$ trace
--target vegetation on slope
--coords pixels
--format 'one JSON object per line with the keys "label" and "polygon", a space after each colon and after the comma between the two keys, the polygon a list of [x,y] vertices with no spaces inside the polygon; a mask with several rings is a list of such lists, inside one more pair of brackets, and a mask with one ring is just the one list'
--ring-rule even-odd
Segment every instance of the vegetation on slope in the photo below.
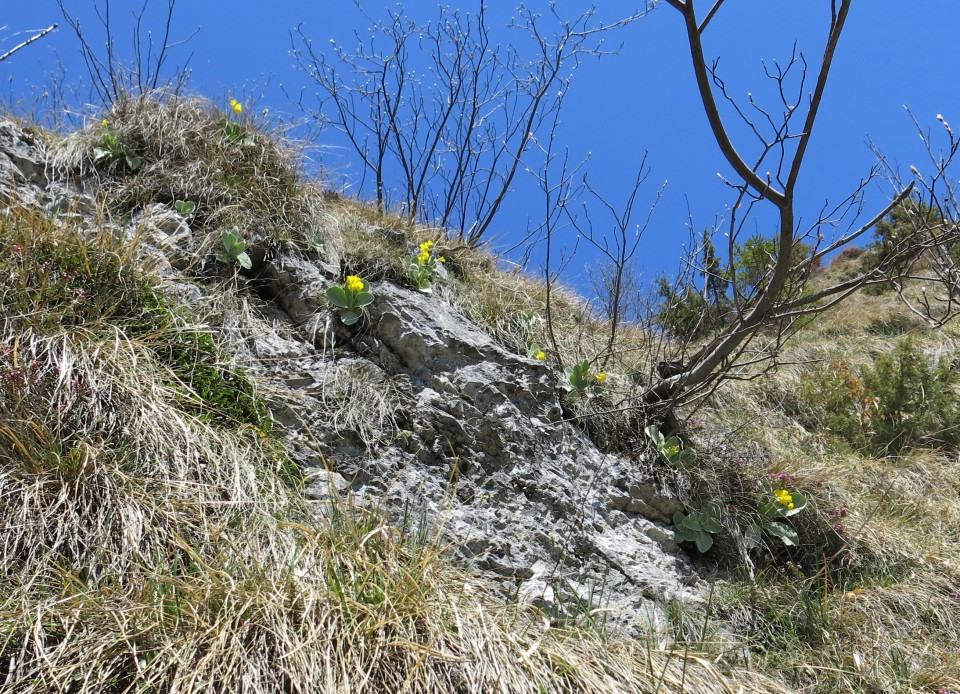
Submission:
{"label": "vegetation on slope", "polygon": [[[792,341],[779,377],[723,387],[679,431],[681,445],[696,450],[695,465],[676,465],[661,456],[654,472],[677,488],[691,512],[714,502],[722,504],[722,527],[702,561],[722,574],[706,617],[671,608],[673,632],[650,635],[648,643],[625,642],[588,625],[549,626],[530,609],[499,604],[446,559],[435,539],[409,535],[346,501],[318,510],[302,499],[252,378],[236,368],[199,317],[175,306],[138,262],[137,243],[116,240],[107,215],[91,230],[69,215],[55,220],[13,203],[0,224],[3,286],[0,445],[5,504],[2,674],[9,686],[26,691],[288,690],[411,691],[714,691],[729,679],[760,692],[778,689],[764,672],[801,691],[936,691],[958,687],[957,627],[960,622],[956,498],[960,485],[955,461],[954,384],[949,359],[956,337],[950,329],[928,330],[900,309],[892,293],[864,295],[845,313],[809,325]],[[329,195],[313,223],[342,254],[342,270],[406,283],[405,259],[423,240],[434,239],[449,261],[434,287],[437,299],[454,302],[517,353],[549,342],[545,286],[521,275],[501,272],[487,255],[446,242],[440,231],[405,223]],[[551,319],[560,338],[546,356],[558,367],[586,358],[610,374],[592,398],[570,399],[569,412],[606,448],[638,455],[650,449],[638,411],[618,409],[664,341],[638,329],[624,329],[611,349],[606,326],[577,298],[554,290]],[[745,529],[765,496],[785,487],[804,496],[807,506],[789,521],[800,542],[788,547],[770,537],[751,547]],[[177,113],[177,102],[155,101],[126,112],[151,114]],[[207,278],[227,295],[244,289],[216,273]],[[371,235],[369,223],[395,231],[393,246]],[[841,275],[855,258],[846,257],[824,272]],[[915,422],[909,429],[883,429],[904,419]],[[152,171],[161,179],[167,175],[159,158]],[[128,184],[149,190],[141,174]]]}
{"label": "vegetation on slope", "polygon": [[[778,691],[778,684],[755,672],[725,673],[689,646],[619,640],[581,624],[555,628],[532,608],[498,603],[475,578],[452,566],[433,539],[408,534],[345,500],[316,508],[302,498],[252,377],[236,368],[201,316],[180,307],[162,290],[163,280],[140,265],[137,239],[117,239],[110,216],[130,214],[131,206],[162,199],[162,183],[192,160],[207,166],[207,147],[169,162],[138,149],[136,170],[119,173],[120,161],[102,162],[111,177],[97,221],[66,213],[53,219],[12,199],[0,222],[0,321],[0,512],[5,530],[0,608],[0,678],[11,691],[123,692],[128,691],[478,691],[715,691],[732,679],[750,691]],[[176,143],[186,141],[177,100],[145,100],[137,105],[118,104],[112,114],[142,114]],[[233,267],[211,264],[210,248],[198,245],[194,261],[223,271],[206,274],[216,293],[244,292]],[[84,131],[64,147],[89,153],[99,138]],[[201,233],[216,233],[219,209],[211,208]],[[313,223],[332,229],[329,210],[322,209]],[[259,182],[244,179],[237,187],[252,188]]]}
{"label": "vegetation on slope", "polygon": [[[427,228],[413,222],[425,207],[412,199],[402,217],[391,216],[378,189],[378,210],[323,192],[299,178],[296,152],[234,104],[223,110],[199,99],[130,96],[130,87],[157,86],[167,42],[144,73],[108,69],[73,21],[107,111],[55,147],[51,172],[82,179],[101,196],[102,216],[50,218],[14,202],[0,223],[0,481],[5,538],[0,630],[0,670],[6,687],[19,691],[716,691],[722,688],[761,691],[947,691],[960,689],[958,565],[956,335],[948,327],[935,332],[887,291],[890,284],[928,310],[925,289],[902,279],[918,270],[949,283],[957,261],[948,169],[958,143],[944,120],[949,146],[930,177],[899,186],[889,220],[877,226],[882,242],[858,258],[854,247],[818,276],[827,255],[871,230],[872,221],[827,247],[819,233],[825,217],[804,232],[794,224],[793,193],[830,64],[826,57],[813,93],[790,96],[785,71],[776,79],[785,116],[754,169],[739,159],[718,114],[699,38],[721,3],[702,18],[680,0],[666,3],[683,15],[703,103],[744,198],[771,202],[780,219],[780,240],[735,237],[752,225],[734,225],[726,271],[714,255],[702,268],[733,287],[662,284],[661,299],[682,312],[659,324],[693,340],[678,346],[664,333],[597,319],[585,303],[555,287],[500,269],[474,245],[480,234]],[[163,281],[138,264],[138,239],[117,240],[113,231],[153,203],[176,210],[191,222],[175,263],[229,299],[246,294],[262,260],[281,246],[339,266],[346,285],[384,279],[417,286],[409,268],[429,241],[446,261],[431,286],[437,300],[456,304],[511,350],[550,362],[566,395],[565,412],[606,449],[628,455],[677,492],[686,508],[674,518],[679,540],[719,577],[706,616],[667,605],[672,630],[637,644],[597,630],[590,604],[581,622],[560,628],[532,609],[500,604],[443,556],[435,538],[411,537],[345,500],[317,510],[304,501],[253,377],[234,367],[199,306],[180,309],[159,288]],[[692,405],[676,420],[646,422],[649,395]],[[832,56],[851,2],[834,4],[825,56]],[[776,379],[753,379],[748,366],[772,358],[780,361]],[[400,149],[418,146],[402,118],[388,121]],[[355,421],[373,415],[354,408],[348,425],[376,433],[384,423]],[[786,126],[806,105],[807,121],[798,137]],[[792,159],[787,181],[763,178]],[[629,256],[613,254],[618,286]],[[845,302],[821,315],[830,294]],[[355,391],[376,395],[377,383]]]}

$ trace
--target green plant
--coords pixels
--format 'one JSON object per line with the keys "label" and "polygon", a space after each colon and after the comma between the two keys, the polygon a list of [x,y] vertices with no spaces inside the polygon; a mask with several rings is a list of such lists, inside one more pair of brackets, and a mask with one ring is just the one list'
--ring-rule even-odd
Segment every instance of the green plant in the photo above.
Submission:
{"label": "green plant", "polygon": [[694,339],[712,333],[721,327],[724,322],[723,314],[727,311],[726,296],[722,297],[724,304],[720,305],[709,302],[699,290],[692,285],[676,288],[664,276],[657,281],[657,293],[660,299],[655,321],[674,337],[685,340]]}
{"label": "green plant", "polygon": [[244,129],[242,124],[228,121],[228,119],[223,118],[221,123],[226,137],[229,142],[238,142],[242,146],[248,147],[256,144],[252,137],[244,134]]}
{"label": "green plant", "polygon": [[678,511],[672,516],[677,542],[694,542],[701,553],[708,551],[714,543],[713,534],[720,532],[724,528],[720,522],[722,514],[722,505],[716,501],[709,501],[698,510],[692,510],[688,513]]}
{"label": "green plant", "polygon": [[761,542],[764,533],[778,539],[786,546],[796,546],[799,542],[799,538],[795,530],[789,525],[779,521],[800,513],[805,507],[807,502],[805,497],[797,491],[791,492],[785,489],[775,489],[771,497],[761,504],[758,517],[746,526],[745,533],[745,539],[749,548],[757,547]]}
{"label": "green plant", "polygon": [[252,260],[246,251],[246,247],[239,235],[239,230],[235,227],[233,230],[224,232],[221,238],[222,247],[218,252],[217,257],[221,262],[230,263],[237,263],[244,269],[248,270],[252,268]]}
{"label": "green plant", "polygon": [[431,285],[435,280],[441,264],[447,262],[443,256],[436,256],[433,250],[434,241],[428,240],[419,244],[419,254],[414,258],[410,258],[408,262],[407,277],[417,290],[426,293],[431,293]]}
{"label": "green plant", "polygon": [[828,362],[816,365],[802,374],[797,392],[797,403],[791,407],[800,422],[809,429],[817,429],[830,433],[857,448],[863,448],[866,444],[870,427],[869,422],[873,405],[872,394],[868,393],[863,380],[857,375],[840,359],[832,358]]}
{"label": "green plant", "polygon": [[529,348],[527,352],[527,358],[534,359],[540,361],[545,361],[547,357],[546,352],[541,348],[539,344],[533,343]]}
{"label": "green plant", "polygon": [[[238,143],[244,147],[250,147],[256,144],[252,136],[245,134],[245,129],[241,123],[233,122],[226,117],[221,119],[221,125],[227,140],[232,143]],[[243,112],[243,108],[242,104],[234,99],[230,99],[230,107],[237,116],[241,116]]]}
{"label": "green plant", "polygon": [[592,374],[591,363],[588,359],[577,364],[566,368],[559,385],[572,399],[590,398],[594,396],[597,389],[606,379],[606,373]]}
{"label": "green plant", "polygon": [[873,369],[864,373],[863,380],[873,402],[870,418],[871,433],[870,440],[872,452],[880,454],[901,452],[906,448],[925,443],[935,445],[956,445],[960,439],[960,399],[955,390],[958,378],[947,359],[934,365],[910,337],[900,342],[892,354],[879,358]]}
{"label": "green plant", "polygon": [[571,626],[592,631],[601,636],[606,632],[608,611],[603,608],[609,597],[606,587],[606,576],[599,585],[593,579],[585,586],[577,586],[562,575],[548,582],[549,587],[553,592],[553,602],[543,611],[550,619],[552,626]]}
{"label": "green plant", "polygon": [[675,337],[684,340],[694,339],[715,332],[727,324],[732,307],[729,295],[729,275],[721,265],[710,233],[704,232],[701,238],[701,250],[695,264],[701,269],[680,278],[673,284],[665,276],[658,279],[656,292],[660,299],[655,319],[657,323]]}
{"label": "green plant", "polygon": [[325,253],[327,248],[327,240],[323,232],[315,228],[310,228],[303,231],[304,240],[309,248],[321,254]]}
{"label": "green plant", "polygon": [[857,376],[839,360],[832,360],[826,365],[815,367],[802,376],[799,392],[798,418],[808,427],[825,429],[857,449],[876,455],[897,454],[910,447],[920,445],[957,445],[960,441],[960,398],[955,390],[958,380],[947,359],[935,365],[910,338],[904,338],[892,354],[880,357],[872,368],[863,368]]}
{"label": "green plant", "polygon": [[326,292],[327,299],[340,310],[340,319],[346,325],[352,325],[357,323],[365,307],[372,303],[374,298],[367,283],[358,276],[351,275],[346,277],[344,287],[334,285],[328,288]]}
{"label": "green plant", "polygon": [[131,149],[122,143],[117,135],[111,130],[109,120],[104,118],[101,122],[102,132],[101,146],[94,147],[94,162],[99,162],[105,160],[123,160],[131,171],[135,171],[142,165],[142,159],[134,154]]}
{"label": "green plant", "polygon": [[523,310],[520,315],[520,328],[518,336],[520,341],[527,344],[526,357],[540,361],[545,361],[547,357],[547,353],[539,343],[534,339],[537,333],[538,326],[543,320],[539,314],[533,310]]}
{"label": "green plant", "polygon": [[196,207],[196,203],[189,200],[175,200],[174,206],[178,213],[183,217],[189,217],[194,214]]}
{"label": "green plant", "polygon": [[[742,296],[749,296],[761,287],[771,272],[778,255],[778,245],[775,239],[756,234],[736,246],[734,251],[735,257],[734,267],[738,293]],[[811,255],[814,250],[809,244],[796,240],[791,250],[790,263],[795,266]],[[789,282],[784,290],[785,294],[790,295],[793,282]]]}
{"label": "green plant", "polygon": [[538,324],[543,321],[542,317],[534,310],[526,310],[521,313],[521,320],[524,330],[528,335],[533,333]]}
{"label": "green plant", "polygon": [[666,439],[657,425],[651,424],[644,429],[645,433],[663,459],[670,465],[680,467],[694,463],[696,451],[691,448],[684,448],[681,440],[675,434]]}

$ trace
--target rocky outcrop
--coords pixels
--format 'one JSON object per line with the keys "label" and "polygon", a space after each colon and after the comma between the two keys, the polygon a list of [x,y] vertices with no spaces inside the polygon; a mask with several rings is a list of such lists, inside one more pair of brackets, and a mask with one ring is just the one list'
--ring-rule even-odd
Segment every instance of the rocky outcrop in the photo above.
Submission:
{"label": "rocky outcrop", "polygon": [[[604,454],[572,423],[564,421],[553,374],[544,364],[509,352],[451,307],[432,297],[384,282],[372,285],[376,298],[364,322],[353,328],[342,327],[321,298],[329,280],[317,266],[299,259],[278,258],[264,267],[277,305],[282,306],[300,338],[277,339],[276,327],[264,329],[254,346],[255,356],[291,405],[279,416],[289,433],[306,424],[316,435],[315,449],[300,459],[313,471],[311,493],[322,498],[333,488],[391,509],[396,518],[442,531],[460,556],[501,584],[504,591],[534,601],[556,616],[589,604],[607,607],[618,622],[642,630],[658,613],[657,600],[699,601],[696,573],[675,544],[668,518],[682,506],[659,489],[637,461]],[[331,427],[330,391],[344,369],[366,385],[344,390],[342,397],[369,397],[369,408],[381,411],[379,431],[351,431],[350,426]]]}
{"label": "rocky outcrop", "polygon": [[[238,359],[258,378],[292,457],[308,474],[308,492],[320,500],[349,491],[357,501],[378,506],[411,531],[440,532],[459,557],[498,585],[507,597],[534,602],[554,617],[577,616],[588,606],[609,608],[610,619],[637,633],[660,616],[659,601],[700,602],[703,591],[695,571],[674,541],[668,518],[681,507],[643,471],[643,462],[602,453],[579,428],[564,420],[554,376],[543,363],[512,354],[444,301],[384,281],[373,285],[376,298],[363,321],[352,328],[341,324],[324,299],[324,291],[336,278],[337,269],[318,259],[282,253],[268,257],[251,249],[257,263],[247,278],[246,310],[222,312],[221,327]],[[203,249],[184,218],[165,205],[151,205],[137,212],[120,232],[141,242],[175,295],[185,302],[197,302],[221,289],[184,281],[181,273]],[[62,181],[46,180],[42,154],[28,136],[11,123],[0,123],[0,172],[9,195],[43,205],[52,214],[69,208],[75,216],[90,206],[88,197]]]}

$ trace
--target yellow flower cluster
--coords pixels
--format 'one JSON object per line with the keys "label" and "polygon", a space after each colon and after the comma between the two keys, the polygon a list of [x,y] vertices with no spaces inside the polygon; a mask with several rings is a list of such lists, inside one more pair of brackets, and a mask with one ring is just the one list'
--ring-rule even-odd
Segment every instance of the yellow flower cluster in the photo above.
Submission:
{"label": "yellow flower cluster", "polygon": [[[432,248],[434,244],[433,240],[428,240],[419,244],[419,253],[417,257],[417,261],[418,265],[423,266],[427,264],[430,258]],[[445,258],[442,256],[436,259],[443,264],[445,262]]]}
{"label": "yellow flower cluster", "polygon": [[108,119],[104,118],[102,121],[102,125],[103,127],[107,127],[109,124],[109,123]]}
{"label": "yellow flower cluster", "polygon": [[360,277],[351,275],[346,277],[345,286],[348,291],[355,292],[359,292],[363,291],[365,287],[365,283]]}
{"label": "yellow flower cluster", "polygon": [[434,243],[431,241],[425,241],[419,245],[420,252],[417,259],[418,264],[422,266],[426,264],[429,259],[430,255],[430,249]]}
{"label": "yellow flower cluster", "polygon": [[789,510],[796,508],[792,496],[786,489],[774,490],[774,495],[778,503]]}
{"label": "yellow flower cluster", "polygon": [[607,374],[602,372],[597,374],[596,374],[595,378],[597,382],[602,383],[606,380],[607,376]]}
{"label": "yellow flower cluster", "polygon": [[231,107],[237,115],[241,115],[243,111],[243,105],[235,99],[230,99],[230,105]]}
{"label": "yellow flower cluster", "polygon": [[546,360],[547,356],[545,352],[541,350],[537,352],[534,356],[536,360],[542,361]]}

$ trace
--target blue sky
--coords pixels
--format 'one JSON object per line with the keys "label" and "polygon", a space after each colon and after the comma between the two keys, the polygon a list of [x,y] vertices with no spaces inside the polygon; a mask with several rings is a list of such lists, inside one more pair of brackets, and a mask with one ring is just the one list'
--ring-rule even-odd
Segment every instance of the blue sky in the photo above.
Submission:
{"label": "blue sky", "polygon": [[[566,101],[560,138],[575,159],[591,153],[588,168],[592,182],[614,202],[625,198],[644,152],[651,170],[636,207],[644,214],[664,180],[669,182],[641,246],[637,264],[646,277],[675,270],[679,252],[688,239],[688,215],[696,229],[712,226],[733,198],[716,174],[730,171],[719,154],[698,101],[678,13],[663,2],[652,14],[609,38],[608,43],[624,43],[620,53],[584,65],[575,76]],[[876,159],[865,143],[870,138],[905,171],[911,163],[923,169],[924,149],[904,106],[908,105],[923,127],[937,131],[936,114],[960,123],[955,34],[960,24],[960,3],[937,0],[858,0],[854,5],[838,53],[799,192],[798,211],[810,219],[827,200],[840,201],[865,176]],[[349,45],[354,30],[365,31],[366,21],[349,0],[318,2],[206,2],[179,0],[173,35],[182,38],[199,26],[199,34],[173,58],[181,61],[193,51],[191,90],[221,102],[235,96],[278,114],[297,115],[283,93],[310,87],[304,75],[293,69],[289,31],[300,23],[319,46],[332,38]],[[729,0],[708,30],[706,51],[721,58],[720,67],[731,93],[742,100],[748,92],[763,96],[762,60],[787,59],[794,41],[814,67],[821,53],[829,15],[830,0]],[[30,103],[62,63],[68,83],[85,76],[75,37],[62,21],[55,0],[7,3],[0,49],[8,49],[34,31],[59,21],[62,29],[0,64],[4,96]],[[539,214],[542,204],[523,181],[492,231],[494,246],[508,246]],[[586,288],[582,269],[593,257],[583,246],[568,268],[567,282]],[[635,2],[607,0],[598,16],[614,21],[635,8]],[[92,0],[66,0],[67,9],[93,28]],[[869,190],[867,210],[873,210],[889,199],[890,187],[879,182]],[[406,7],[411,16],[433,17],[436,3],[410,1]],[[351,164],[328,149],[323,165],[349,174]],[[560,14],[575,18],[588,3],[559,0]],[[118,24],[139,3],[113,2]],[[369,13],[379,15],[386,4],[363,3]],[[510,37],[499,25],[508,15],[497,16],[495,37]],[[496,1],[496,11],[502,13],[507,4]],[[317,144],[336,144],[331,135]],[[547,3],[535,0],[527,4],[534,8]],[[595,223],[605,222],[597,211]]]}

